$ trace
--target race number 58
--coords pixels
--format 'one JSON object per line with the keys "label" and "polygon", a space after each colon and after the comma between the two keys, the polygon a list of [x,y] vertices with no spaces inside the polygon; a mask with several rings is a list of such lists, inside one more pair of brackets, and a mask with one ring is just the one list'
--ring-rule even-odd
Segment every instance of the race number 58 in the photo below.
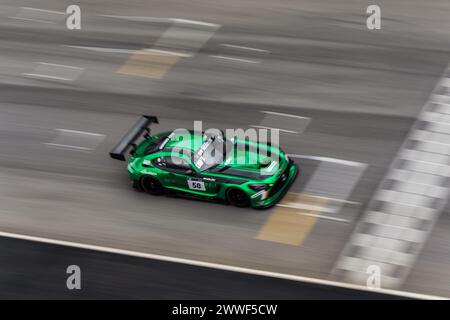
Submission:
{"label": "race number 58", "polygon": [[188,183],[189,189],[194,190],[205,191],[205,185],[203,181],[188,180]]}

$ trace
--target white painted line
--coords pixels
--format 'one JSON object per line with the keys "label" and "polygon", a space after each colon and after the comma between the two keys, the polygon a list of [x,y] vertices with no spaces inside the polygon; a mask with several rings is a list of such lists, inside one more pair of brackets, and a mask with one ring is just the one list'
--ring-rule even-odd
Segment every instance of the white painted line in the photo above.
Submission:
{"label": "white painted line", "polygon": [[223,44],[221,45],[227,47],[232,48],[246,50],[258,52],[271,52],[268,50],[261,49],[255,48],[242,46],[229,44]]}
{"label": "white painted line", "polygon": [[49,10],[42,9],[29,7],[20,7],[25,10],[29,10],[43,12],[56,14],[65,15],[66,13],[64,12]]}
{"label": "white painted line", "polygon": [[299,132],[290,130],[283,129],[270,127],[266,126],[256,125],[249,125],[252,127],[260,129],[265,129],[273,131],[278,131],[283,133],[294,134],[299,134]]}
{"label": "white painted line", "polygon": [[82,70],[83,68],[71,66],[65,65],[57,64],[42,62],[37,62],[40,64],[44,65],[60,67],[67,68],[71,69]]}
{"label": "white painted line", "polygon": [[97,47],[81,46],[63,45],[64,47],[87,50],[98,52],[110,53],[133,54],[139,52],[140,54],[144,53],[153,54],[161,54],[178,56],[183,57],[190,57],[194,56],[192,54],[188,54],[171,51],[164,50],[150,49],[129,49],[109,48]]}
{"label": "white painted line", "polygon": [[177,23],[181,23],[199,25],[211,27],[219,27],[220,25],[218,24],[206,22],[193,20],[184,19],[174,18],[170,18],[170,20]]}
{"label": "white painted line", "polygon": [[[296,212],[296,214],[305,216],[309,216],[318,218],[326,220],[330,220],[332,221],[349,223],[351,221],[350,220],[339,218],[337,218],[330,216],[318,214],[309,213],[305,212]],[[301,209],[300,206],[295,205],[283,204],[277,204],[277,206],[290,208],[295,209]],[[319,212],[320,211],[324,211],[326,212],[331,210],[324,208],[320,208]]]}
{"label": "white painted line", "polygon": [[73,79],[70,79],[61,77],[46,75],[41,74],[27,73],[22,74],[29,77],[41,78],[57,80],[68,81],[73,81]]}
{"label": "white painted line", "polygon": [[67,149],[83,151],[90,151],[94,149],[90,148],[76,146],[68,145],[53,143],[43,143],[46,145],[50,147],[62,149]]}
{"label": "white painted line", "polygon": [[3,237],[49,244],[75,248],[115,254],[155,260],[208,268],[227,271],[254,275],[288,280],[335,287],[391,295],[415,299],[434,300],[446,300],[449,298],[402,291],[385,289],[370,289],[364,286],[357,285],[327,280],[273,272],[215,263],[187,259],[160,255],[121,249],[94,245],[66,241],[20,234],[4,232],[0,232],[0,237]]}
{"label": "white painted line", "polygon": [[231,60],[232,61],[248,63],[255,64],[261,63],[261,61],[252,60],[246,59],[235,58],[226,56],[218,55],[211,55],[211,57],[219,59]]}
{"label": "white painted line", "polygon": [[317,156],[302,155],[294,154],[287,154],[288,157],[295,158],[313,160],[319,161],[328,162],[349,166],[360,167],[365,167],[368,165],[364,163],[363,163],[346,160],[336,158]]}
{"label": "white painted line", "polygon": [[58,128],[54,130],[56,130],[62,132],[70,133],[81,134],[95,136],[99,137],[103,137],[106,135],[102,134],[94,133],[82,131],[67,129],[58,129]]}
{"label": "white painted line", "polygon": [[155,49],[145,49],[144,52],[151,54],[162,54],[178,56],[183,57],[193,57],[193,55],[191,54],[182,53],[171,51]]}
{"label": "white painted line", "polygon": [[201,21],[185,19],[177,18],[154,17],[134,16],[130,16],[108,15],[96,15],[101,17],[119,19],[138,22],[143,22],[166,23],[173,23],[191,24],[212,27],[216,27],[221,26],[218,24]]}
{"label": "white painted line", "polygon": [[306,117],[295,115],[283,113],[276,112],[270,111],[260,111],[263,113],[274,115],[288,117],[302,119],[308,120],[312,119],[310,117]]}
{"label": "white painted line", "polygon": [[286,207],[294,209],[301,209],[311,211],[323,212],[332,213],[336,213],[336,210],[329,208],[323,206],[306,204],[301,202],[283,202],[285,203],[281,203],[277,204],[277,206],[284,207]]}
{"label": "white painted line", "polygon": [[137,22],[146,22],[165,23],[169,23],[173,21],[169,18],[157,17],[152,17],[134,16],[130,16],[110,15],[97,15],[97,16],[106,18],[119,19]]}
{"label": "white painted line", "polygon": [[95,47],[83,46],[78,46],[66,45],[62,45],[65,47],[77,49],[89,50],[92,51],[110,53],[116,53],[131,54],[136,52],[137,50],[124,49],[112,48]]}
{"label": "white painted line", "polygon": [[19,20],[30,21],[40,23],[52,24],[56,24],[56,23],[52,21],[48,21],[36,19],[27,18],[19,17],[8,17],[11,19]]}
{"label": "white painted line", "polygon": [[358,202],[352,201],[341,199],[334,198],[330,197],[321,196],[317,195],[314,195],[315,198],[319,198],[324,199],[328,201],[332,201],[342,203],[353,205],[359,205],[362,203]]}

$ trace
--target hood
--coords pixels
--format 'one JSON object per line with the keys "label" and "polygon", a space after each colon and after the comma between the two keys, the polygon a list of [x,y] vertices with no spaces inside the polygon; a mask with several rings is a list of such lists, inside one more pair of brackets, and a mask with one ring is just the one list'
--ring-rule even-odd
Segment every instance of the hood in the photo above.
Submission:
{"label": "hood", "polygon": [[262,180],[276,175],[285,169],[287,162],[285,155],[279,148],[265,144],[248,142],[249,141],[236,141],[234,144],[232,149],[227,151],[227,154],[225,159],[220,165],[216,167],[214,171],[226,174],[253,179]]}

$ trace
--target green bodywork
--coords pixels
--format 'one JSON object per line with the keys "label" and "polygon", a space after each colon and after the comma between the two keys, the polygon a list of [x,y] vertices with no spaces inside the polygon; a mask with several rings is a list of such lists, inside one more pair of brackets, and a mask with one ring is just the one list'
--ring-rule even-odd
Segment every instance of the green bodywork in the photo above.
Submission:
{"label": "green bodywork", "polygon": [[[227,191],[233,188],[238,188],[244,191],[248,196],[252,207],[257,208],[264,208],[272,206],[281,199],[298,174],[297,166],[279,148],[261,143],[255,143],[244,140],[235,139],[227,140],[231,148],[223,157],[222,161],[207,169],[200,168],[193,155],[205,144],[205,137],[201,134],[192,133],[178,140],[176,136],[169,138],[172,132],[163,132],[148,137],[136,147],[128,164],[128,171],[133,181],[137,186],[142,177],[151,176],[155,178],[162,184],[164,188],[193,195],[227,201]],[[159,161],[174,157],[183,161],[183,168],[177,168],[161,167]]]}

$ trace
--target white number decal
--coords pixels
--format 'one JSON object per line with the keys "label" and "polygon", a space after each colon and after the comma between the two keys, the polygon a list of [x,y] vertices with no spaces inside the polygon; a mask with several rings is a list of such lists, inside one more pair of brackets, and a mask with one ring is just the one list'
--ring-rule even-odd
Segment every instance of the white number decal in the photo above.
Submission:
{"label": "white number decal", "polygon": [[204,182],[201,181],[189,180],[188,179],[188,183],[189,189],[194,190],[206,191],[205,190],[205,186]]}

